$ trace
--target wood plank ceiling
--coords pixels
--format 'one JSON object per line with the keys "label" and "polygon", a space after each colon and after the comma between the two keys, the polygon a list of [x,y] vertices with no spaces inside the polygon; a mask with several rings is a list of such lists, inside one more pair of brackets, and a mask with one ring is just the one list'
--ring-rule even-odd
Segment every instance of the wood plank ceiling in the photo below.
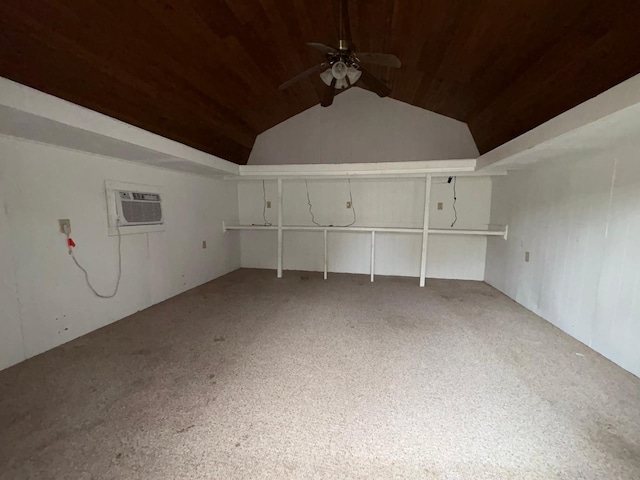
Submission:
{"label": "wood plank ceiling", "polygon": [[[320,53],[305,46],[308,41],[337,44],[337,1],[295,0],[22,0],[0,2],[0,75],[235,162],[245,164],[257,134],[318,103],[324,86],[316,76],[280,93],[277,88],[281,82],[324,59]],[[353,40],[360,51],[394,52],[404,63],[399,71],[380,67],[369,69],[391,86],[393,98],[467,122],[481,152],[488,151],[635,74],[640,71],[640,0],[353,0],[349,3]]]}

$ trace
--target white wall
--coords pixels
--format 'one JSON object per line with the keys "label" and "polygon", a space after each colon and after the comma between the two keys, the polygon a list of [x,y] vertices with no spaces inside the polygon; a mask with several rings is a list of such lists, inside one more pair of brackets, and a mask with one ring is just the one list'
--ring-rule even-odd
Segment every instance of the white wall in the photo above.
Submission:
{"label": "white wall", "polygon": [[22,338],[19,307],[15,277],[15,268],[12,253],[12,244],[10,234],[10,227],[7,216],[8,210],[8,205],[4,198],[6,193],[3,187],[5,164],[0,156],[0,369],[25,359]]}
{"label": "white wall", "polygon": [[[353,200],[357,215],[356,226],[392,226],[422,228],[424,199],[424,179],[401,179],[373,180],[356,179],[351,181]],[[439,236],[431,234],[429,242],[427,277],[482,280],[484,276],[486,237]],[[421,241],[421,235],[379,233],[376,237],[376,273],[382,275],[419,276]],[[491,184],[489,177],[457,177],[457,199],[458,221],[454,228],[486,228],[489,223]],[[370,233],[332,232],[328,236],[329,272],[370,273]],[[345,208],[349,197],[347,180],[309,180],[309,189],[316,221],[321,224],[345,225],[353,221],[352,210]],[[283,266],[285,270],[323,271],[324,248],[322,232],[284,232],[283,251]],[[277,268],[277,232],[241,231],[241,266],[247,268]],[[283,224],[288,225],[313,225],[309,214],[304,180],[289,180],[283,182]],[[241,224],[263,224],[263,198],[262,181],[241,181],[238,188]],[[446,179],[436,178],[434,182],[431,199],[431,228],[449,228],[453,219],[453,196],[452,185],[446,183]],[[272,208],[267,210],[267,220],[277,225],[277,189],[275,181],[266,181],[267,199],[272,202]],[[437,210],[437,202],[443,202],[443,210]]]}
{"label": "white wall", "polygon": [[[237,218],[237,187],[234,183],[174,172],[7,137],[0,137],[0,198],[3,208],[0,215],[0,369],[54,347],[238,268],[240,263],[239,245],[233,235],[223,235],[220,225],[222,221]],[[100,291],[107,292],[113,288],[117,270],[117,238],[107,236],[107,220],[104,183],[106,179],[158,186],[162,189],[166,231],[146,234],[126,235],[122,238],[123,269],[120,290],[114,299],[107,300],[94,297],[66,251],[64,237],[58,231],[58,218],[70,218],[72,226],[72,236],[77,244],[76,255],[89,271],[92,281]],[[208,248],[202,249],[202,240],[207,240]]]}
{"label": "white wall", "polygon": [[259,135],[256,140],[248,162],[249,165],[270,164],[343,163],[364,162],[380,162],[477,158],[478,151],[468,127],[465,123],[389,98],[380,98],[371,92],[355,87],[336,97],[332,106],[325,108],[317,105],[275,126]]}
{"label": "white wall", "polygon": [[[640,149],[626,149],[596,154],[578,161],[555,162],[493,179],[491,223],[509,223],[509,241],[490,239],[487,250],[486,281],[528,308],[631,372],[640,376],[640,238]],[[530,263],[524,263],[525,251],[530,251]]]}

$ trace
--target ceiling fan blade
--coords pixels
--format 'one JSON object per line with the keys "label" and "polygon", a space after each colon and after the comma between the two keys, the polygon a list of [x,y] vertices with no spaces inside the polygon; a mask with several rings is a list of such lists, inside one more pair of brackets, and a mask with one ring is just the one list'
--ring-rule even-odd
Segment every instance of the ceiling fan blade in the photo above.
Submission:
{"label": "ceiling fan blade", "polygon": [[335,95],[336,96],[337,96],[342,93],[352,88],[352,85],[346,87],[345,88],[336,90]]}
{"label": "ceiling fan blade", "polygon": [[337,80],[333,77],[331,84],[331,85],[327,86],[321,102],[321,106],[323,107],[327,107],[331,105],[333,103],[333,99],[335,95],[335,87]]}
{"label": "ceiling fan blade", "polygon": [[363,63],[373,64],[378,65],[395,68],[401,68],[401,62],[399,58],[392,54],[378,53],[373,53],[367,52],[365,53],[357,53],[357,58]]}
{"label": "ceiling fan blade", "polygon": [[287,88],[293,84],[303,79],[312,74],[317,72],[319,73],[329,68],[329,64],[323,63],[316,66],[312,67],[297,75],[282,84],[278,88],[279,90],[283,90]]}
{"label": "ceiling fan blade", "polygon": [[389,95],[391,90],[378,79],[366,70],[361,67],[360,70],[362,72],[360,81],[370,88],[376,94],[381,97],[385,97]]}
{"label": "ceiling fan blade", "polygon": [[338,53],[338,50],[330,46],[321,43],[313,42],[308,42],[307,45],[320,51],[326,54],[333,54]]}

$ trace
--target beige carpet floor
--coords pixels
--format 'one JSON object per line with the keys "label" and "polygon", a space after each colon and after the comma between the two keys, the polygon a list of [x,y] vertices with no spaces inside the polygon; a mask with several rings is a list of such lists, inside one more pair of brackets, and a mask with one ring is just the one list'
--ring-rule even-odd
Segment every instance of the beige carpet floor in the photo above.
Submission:
{"label": "beige carpet floor", "polygon": [[0,373],[0,479],[4,479],[426,479],[640,479],[640,381],[485,284],[478,282],[431,280],[420,290],[415,279],[378,277],[372,285],[365,276],[333,275],[326,282],[316,273],[285,272],[285,278],[278,281],[272,271],[240,270],[134,315]]}

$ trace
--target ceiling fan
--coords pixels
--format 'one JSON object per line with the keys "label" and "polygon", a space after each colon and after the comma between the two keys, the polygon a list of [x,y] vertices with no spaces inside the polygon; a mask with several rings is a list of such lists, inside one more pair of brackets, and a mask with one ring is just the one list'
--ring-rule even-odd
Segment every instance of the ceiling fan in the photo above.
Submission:
{"label": "ceiling fan", "polygon": [[378,53],[357,53],[351,47],[350,24],[348,18],[348,9],[347,0],[340,0],[340,37],[337,48],[320,43],[312,42],[306,44],[326,54],[326,61],[316,66],[310,68],[290,79],[279,86],[279,90],[283,90],[297,82],[315,73],[319,74],[321,79],[327,86],[321,100],[321,106],[326,107],[331,106],[335,95],[351,87],[360,80],[371,90],[381,97],[389,96],[390,88],[362,67],[361,63],[397,68],[401,68],[401,62],[394,54]]}

